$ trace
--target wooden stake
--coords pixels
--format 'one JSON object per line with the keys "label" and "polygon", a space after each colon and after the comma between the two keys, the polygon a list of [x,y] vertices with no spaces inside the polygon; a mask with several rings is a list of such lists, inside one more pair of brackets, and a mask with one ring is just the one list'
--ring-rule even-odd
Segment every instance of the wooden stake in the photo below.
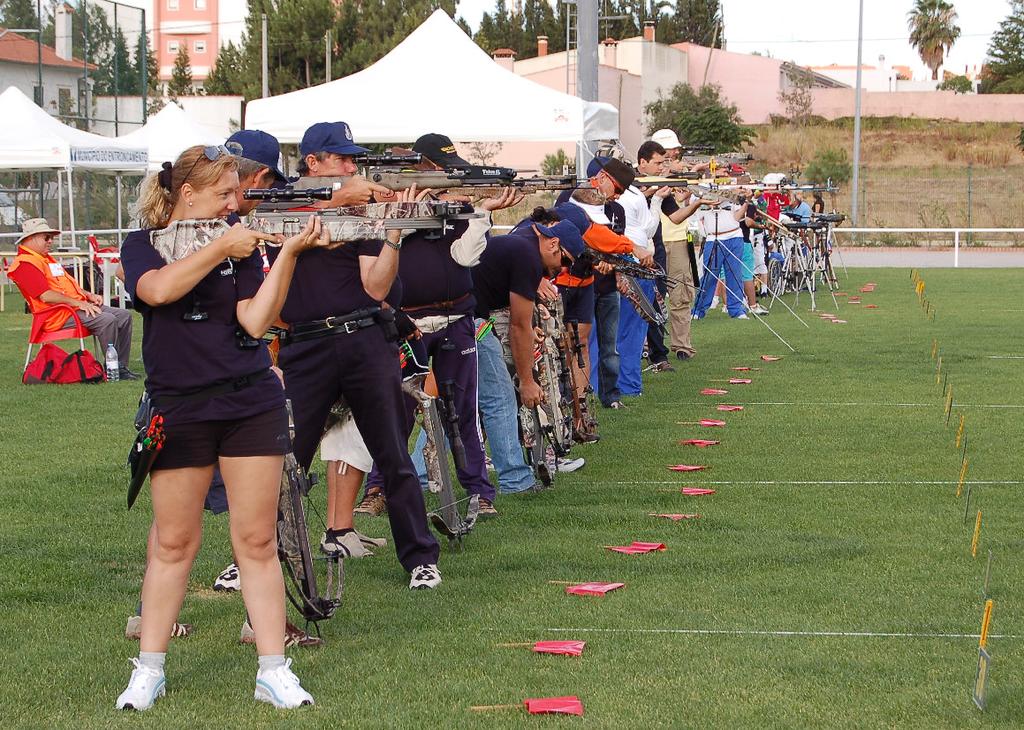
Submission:
{"label": "wooden stake", "polygon": [[993,605],[992,599],[988,599],[986,602],[984,611],[982,624],[979,641],[979,648],[986,649]]}
{"label": "wooden stake", "polygon": [[519,648],[532,647],[535,642],[514,642],[510,643],[500,643],[495,645],[496,647],[503,648]]}
{"label": "wooden stake", "polygon": [[965,418],[965,414],[962,413],[959,420],[959,425],[957,430],[956,437],[955,448],[959,449],[962,439],[964,430]]}
{"label": "wooden stake", "polygon": [[965,459],[962,464],[958,479],[958,484],[957,488],[956,497],[960,498],[962,491],[963,485],[965,481],[966,472],[967,472],[968,461]]}
{"label": "wooden stake", "polygon": [[487,705],[471,706],[469,709],[476,712],[484,712],[505,710],[520,709],[522,705],[514,704],[508,704],[504,705]]}
{"label": "wooden stake", "polygon": [[971,549],[972,558],[976,558],[978,542],[979,541],[982,519],[982,511],[978,509],[975,527],[972,540]]}

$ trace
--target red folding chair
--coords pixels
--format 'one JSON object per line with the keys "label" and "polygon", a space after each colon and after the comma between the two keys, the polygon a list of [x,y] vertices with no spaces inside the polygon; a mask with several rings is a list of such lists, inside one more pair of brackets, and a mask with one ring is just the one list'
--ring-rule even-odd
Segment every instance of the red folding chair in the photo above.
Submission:
{"label": "red folding chair", "polygon": [[[82,323],[76,310],[68,304],[56,304],[33,313],[28,342],[28,347],[23,372],[27,368],[32,356],[32,349],[34,345],[41,345],[45,343],[69,339],[79,339],[81,350],[85,350],[84,339],[93,333]],[[72,327],[65,327],[57,331],[45,332],[43,328],[48,315],[60,311],[68,311],[71,316]],[[98,341],[93,334],[94,342],[98,353]]]}

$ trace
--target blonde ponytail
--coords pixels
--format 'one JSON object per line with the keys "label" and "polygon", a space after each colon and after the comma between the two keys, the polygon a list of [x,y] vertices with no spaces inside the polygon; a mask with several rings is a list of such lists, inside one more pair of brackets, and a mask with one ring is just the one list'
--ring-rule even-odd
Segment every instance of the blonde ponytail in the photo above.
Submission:
{"label": "blonde ponytail", "polygon": [[132,211],[143,227],[152,228],[162,228],[168,226],[170,217],[179,198],[182,186],[186,181],[196,190],[205,188],[216,183],[225,172],[237,172],[238,160],[223,148],[213,161],[207,155],[205,146],[197,145],[184,150],[174,163],[164,162],[161,171],[148,175],[141,184],[139,197]]}

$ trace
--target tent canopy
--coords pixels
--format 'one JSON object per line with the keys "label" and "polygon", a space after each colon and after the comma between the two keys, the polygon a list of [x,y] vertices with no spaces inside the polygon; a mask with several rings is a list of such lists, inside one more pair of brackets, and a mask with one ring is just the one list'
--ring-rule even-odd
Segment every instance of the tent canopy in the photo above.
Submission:
{"label": "tent canopy", "polygon": [[157,113],[149,118],[146,124],[140,128],[117,138],[120,142],[148,150],[149,171],[158,171],[164,161],[175,161],[180,153],[189,147],[196,145],[212,145],[221,144],[224,140],[213,134],[195,122],[174,102],[170,102]]}
{"label": "tent canopy", "polygon": [[80,130],[64,124],[41,109],[13,85],[0,94],[0,169],[11,170],[78,169],[116,173],[144,173],[147,168],[148,156],[145,148]]}
{"label": "tent canopy", "polygon": [[442,132],[457,142],[571,141],[616,139],[618,135],[618,111],[609,104],[590,102],[547,88],[500,67],[440,8],[395,48],[371,67],[341,79],[283,95],[251,101],[246,108],[246,128],[262,130],[276,136],[283,143],[298,143],[306,129],[315,122],[343,120],[349,123],[357,141],[367,143],[410,142],[427,132]]}

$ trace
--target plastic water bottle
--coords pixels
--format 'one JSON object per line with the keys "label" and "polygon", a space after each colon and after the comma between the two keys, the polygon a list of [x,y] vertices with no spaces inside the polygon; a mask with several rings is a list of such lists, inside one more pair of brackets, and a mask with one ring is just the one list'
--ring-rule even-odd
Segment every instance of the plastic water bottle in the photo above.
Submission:
{"label": "plastic water bottle", "polygon": [[117,382],[119,379],[119,365],[117,352],[113,343],[109,343],[106,349],[105,358],[106,377],[108,382]]}

